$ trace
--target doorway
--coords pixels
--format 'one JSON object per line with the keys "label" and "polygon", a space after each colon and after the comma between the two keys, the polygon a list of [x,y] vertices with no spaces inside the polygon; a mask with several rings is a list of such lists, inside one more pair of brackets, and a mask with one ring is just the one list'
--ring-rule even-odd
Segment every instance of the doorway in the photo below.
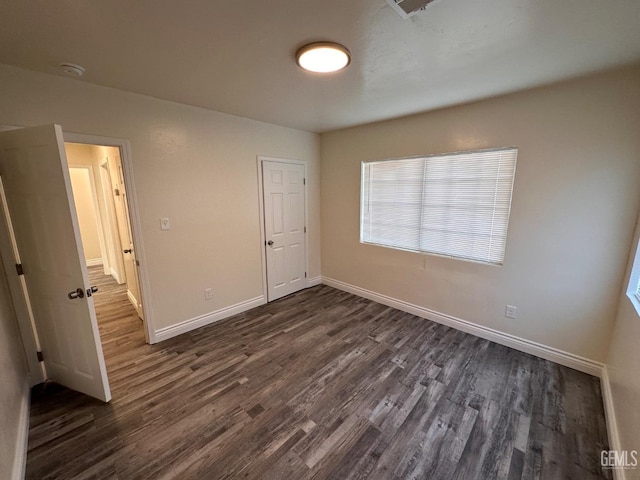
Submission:
{"label": "doorway", "polygon": [[262,220],[264,288],[268,301],[272,301],[308,287],[307,274],[308,270],[306,212],[306,163],[299,161],[262,157],[258,157],[260,197],[260,211]]}
{"label": "doorway", "polygon": [[[137,325],[139,332],[145,332],[143,300],[138,273],[136,254],[124,174],[121,149],[117,146],[71,142],[65,141],[64,145],[69,169],[71,184],[88,274],[92,284],[99,288],[94,298],[101,337],[108,336],[107,332],[120,329],[121,325],[114,324],[113,319],[126,319],[127,328]],[[137,317],[138,322],[130,322],[130,317]],[[104,351],[108,355],[109,349]]]}

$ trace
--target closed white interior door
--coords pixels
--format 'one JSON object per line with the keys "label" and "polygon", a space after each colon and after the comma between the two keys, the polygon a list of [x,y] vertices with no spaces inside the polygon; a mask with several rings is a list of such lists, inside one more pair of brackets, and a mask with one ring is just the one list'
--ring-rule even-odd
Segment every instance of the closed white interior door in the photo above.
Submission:
{"label": "closed white interior door", "polygon": [[[0,173],[3,177],[8,207],[14,229],[34,318],[44,356],[48,379],[104,401],[109,401],[111,397],[93,301],[90,290],[64,147],[61,127],[55,125],[0,132]],[[68,298],[72,291],[76,298]]]}
{"label": "closed white interior door", "polygon": [[265,226],[265,241],[267,272],[267,290],[269,301],[277,299],[306,287],[305,204],[305,168],[303,164],[272,161],[262,161]]}

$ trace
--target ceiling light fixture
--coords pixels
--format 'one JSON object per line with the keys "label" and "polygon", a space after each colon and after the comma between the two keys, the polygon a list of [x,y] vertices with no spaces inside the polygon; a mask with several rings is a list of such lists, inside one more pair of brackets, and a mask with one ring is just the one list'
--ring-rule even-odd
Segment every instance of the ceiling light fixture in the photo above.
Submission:
{"label": "ceiling light fixture", "polygon": [[311,72],[320,73],[330,73],[339,71],[345,68],[350,64],[351,58],[351,54],[347,48],[339,44],[331,42],[315,42],[301,47],[296,53],[296,63],[303,69]]}
{"label": "ceiling light fixture", "polygon": [[81,66],[76,64],[68,63],[63,63],[59,65],[63,72],[71,76],[82,77],[85,71],[84,67]]}

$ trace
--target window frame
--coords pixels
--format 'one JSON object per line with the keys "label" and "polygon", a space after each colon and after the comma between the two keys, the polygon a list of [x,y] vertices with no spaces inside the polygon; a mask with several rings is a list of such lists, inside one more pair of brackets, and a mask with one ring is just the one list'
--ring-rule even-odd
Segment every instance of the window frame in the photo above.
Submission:
{"label": "window frame", "polygon": [[635,253],[628,284],[626,294],[634,307],[638,315],[640,316],[640,239],[637,240]]}
{"label": "window frame", "polygon": [[[517,158],[519,151],[518,147],[512,146],[501,147],[438,153],[391,158],[379,160],[369,160],[361,162],[360,191],[359,243],[363,245],[375,246],[397,250],[463,261],[501,268],[504,264],[504,259],[506,255],[506,240],[511,220],[511,211],[513,200],[513,192],[517,163]],[[365,197],[367,194],[365,191],[366,186],[365,181],[365,165],[389,162],[407,161],[423,159],[425,160],[435,157],[444,157],[462,155],[480,154],[488,152],[512,151],[515,150],[515,157],[513,165],[513,174],[511,178],[509,203],[507,213],[507,221],[505,227],[505,242],[502,261],[498,262],[487,261],[475,258],[454,255],[433,251],[418,249],[406,248],[399,246],[367,241],[363,240],[363,227],[365,216]]]}

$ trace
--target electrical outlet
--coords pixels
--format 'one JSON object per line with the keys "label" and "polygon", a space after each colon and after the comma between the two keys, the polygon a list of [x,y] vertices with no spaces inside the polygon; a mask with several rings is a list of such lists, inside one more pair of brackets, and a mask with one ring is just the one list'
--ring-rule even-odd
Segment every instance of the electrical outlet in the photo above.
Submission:
{"label": "electrical outlet", "polygon": [[211,288],[207,288],[204,290],[204,294],[205,300],[209,300],[213,298],[213,292]]}
{"label": "electrical outlet", "polygon": [[515,306],[510,305],[506,305],[505,310],[505,317],[508,318],[512,319],[516,319],[517,313],[517,307]]}
{"label": "electrical outlet", "polygon": [[170,230],[170,222],[169,218],[161,218],[160,221],[161,230],[166,231],[166,230]]}

